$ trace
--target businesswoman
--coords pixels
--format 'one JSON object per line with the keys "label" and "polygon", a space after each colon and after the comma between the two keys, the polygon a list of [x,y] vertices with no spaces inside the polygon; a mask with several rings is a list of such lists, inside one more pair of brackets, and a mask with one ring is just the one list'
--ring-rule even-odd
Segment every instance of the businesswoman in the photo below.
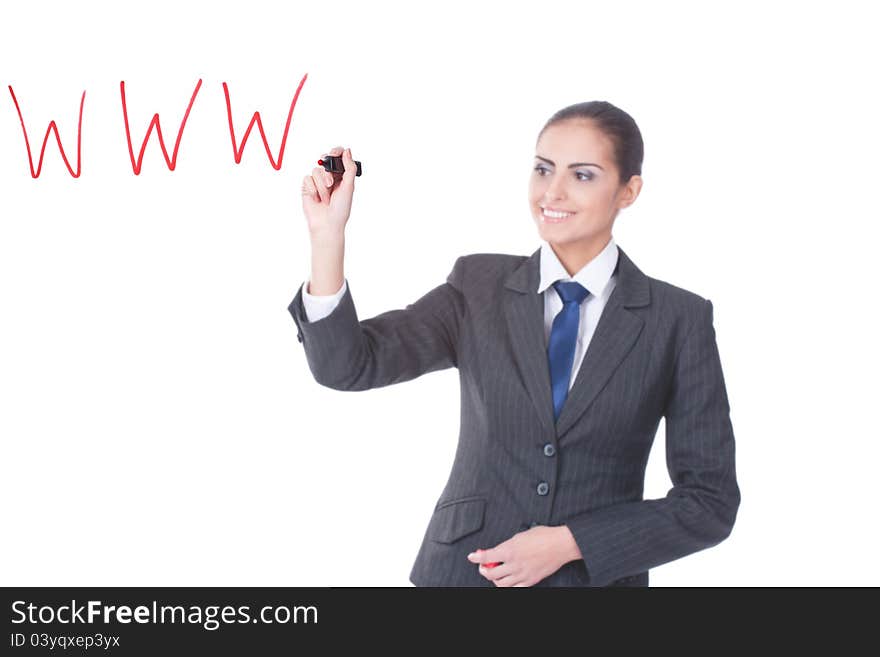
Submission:
{"label": "businesswoman", "polygon": [[[735,472],[735,444],[709,299],[644,274],[613,239],[612,228],[619,211],[636,201],[642,185],[643,142],[637,125],[627,113],[607,102],[593,101],[566,107],[553,115],[539,133],[529,186],[529,207],[542,244],[531,256],[484,253],[459,256],[445,282],[408,306],[359,320],[350,284],[343,274],[344,234],[354,189],[355,171],[351,149],[333,148],[329,154],[342,156],[346,172],[334,175],[318,167],[303,179],[302,200],[312,245],[311,274],[288,306],[315,381],[335,389],[354,391],[395,384],[441,368],[457,367],[461,379],[461,426],[452,471],[434,509],[409,578],[413,584],[431,586],[648,586],[648,570],[717,544],[730,535],[741,499]],[[643,500],[645,467],[661,417],[666,419],[666,460],[673,486],[664,498]]]}

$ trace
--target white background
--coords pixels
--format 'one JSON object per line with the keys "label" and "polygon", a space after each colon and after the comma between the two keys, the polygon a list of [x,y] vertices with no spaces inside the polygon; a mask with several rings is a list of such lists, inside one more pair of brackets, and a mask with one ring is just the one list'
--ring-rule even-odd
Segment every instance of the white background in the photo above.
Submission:
{"label": "white background", "polygon": [[[309,270],[309,247],[298,185],[320,155],[334,145],[348,146],[363,164],[347,234],[346,271],[361,319],[407,305],[444,280],[458,255],[475,252],[532,253],[539,245],[526,200],[536,134],[554,111],[575,102],[607,99],[635,117],[645,140],[642,194],[615,222],[614,237],[645,273],[710,298],[732,411],[742,503],[732,535],[718,546],[651,570],[651,585],[878,585],[877,570],[877,305],[875,299],[878,148],[875,33],[868,3],[703,2],[382,3],[322,2],[13,3],[3,8],[0,52],[0,585],[407,585],[410,568],[454,457],[459,419],[457,370],[444,370],[401,385],[359,393],[334,392],[313,382],[287,306]],[[159,111],[169,151],[194,86],[204,80],[183,135],[176,170],[168,171],[153,135],[139,177],[131,172],[118,86],[124,80],[136,150],[154,113]],[[222,83],[229,83],[238,140],[255,109],[261,111],[270,145],[276,155],[291,98],[306,73],[280,172],[271,168],[255,128],[240,165],[233,162]],[[10,83],[22,109],[36,158],[49,121],[55,119],[73,163],[80,94],[85,90],[81,178],[69,176],[51,136],[40,178],[31,177]],[[648,466],[645,498],[663,497],[669,489],[662,422]]]}

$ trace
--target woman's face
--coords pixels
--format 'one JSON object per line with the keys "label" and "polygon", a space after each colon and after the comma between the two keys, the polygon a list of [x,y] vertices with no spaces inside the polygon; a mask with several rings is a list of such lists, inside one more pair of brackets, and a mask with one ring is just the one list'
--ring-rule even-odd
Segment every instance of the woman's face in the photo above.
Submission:
{"label": "woman's face", "polygon": [[565,250],[582,248],[588,251],[595,251],[607,243],[618,210],[631,204],[635,199],[641,186],[641,176],[633,176],[626,186],[620,185],[618,172],[613,156],[613,144],[590,120],[577,119],[564,121],[545,129],[536,146],[536,155],[529,184],[529,200],[531,211],[541,238]]}

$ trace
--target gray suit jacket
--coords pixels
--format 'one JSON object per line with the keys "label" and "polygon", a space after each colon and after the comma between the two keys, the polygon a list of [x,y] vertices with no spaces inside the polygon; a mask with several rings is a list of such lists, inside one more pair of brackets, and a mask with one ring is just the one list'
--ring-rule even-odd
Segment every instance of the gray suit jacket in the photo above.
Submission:
{"label": "gray suit jacket", "polygon": [[[730,535],[741,499],[735,472],[735,446],[726,390],[715,336],[712,301],[643,274],[620,248],[616,282],[557,422],[554,417],[543,325],[543,297],[538,293],[540,248],[531,255],[475,254],[458,257],[446,281],[406,307],[359,321],[349,287],[331,314],[311,324],[304,316],[301,287],[289,306],[312,374],[318,383],[338,390],[357,391],[399,383],[442,368],[458,367],[460,378],[460,432],[452,471],[434,509],[409,579],[419,586],[493,586],[465,556],[477,547],[489,548],[536,524],[568,525],[583,555],[540,582],[537,586],[647,586],[649,569],[717,544]],[[644,471],[661,417],[666,417],[666,461],[673,486],[662,499],[643,499]]]}

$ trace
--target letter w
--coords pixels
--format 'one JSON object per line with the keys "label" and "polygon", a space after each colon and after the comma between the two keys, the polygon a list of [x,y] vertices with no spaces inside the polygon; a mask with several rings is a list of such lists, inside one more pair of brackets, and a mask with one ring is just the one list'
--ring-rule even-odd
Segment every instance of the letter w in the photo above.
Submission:
{"label": "letter w", "polygon": [[250,122],[242,138],[240,148],[236,142],[232,117],[232,112],[227,82],[222,83],[226,101],[229,126],[235,162],[239,165],[246,144],[254,124],[258,127],[266,152],[271,164],[275,170],[280,170],[282,162],[292,116],[299,94],[307,78],[305,73],[299,84],[292,100],[282,138],[277,163],[270,150],[259,111],[254,112]]}
{"label": "letter w", "polygon": [[61,155],[66,166],[72,177],[77,178],[81,175],[81,136],[82,118],[85,93],[83,90],[79,112],[77,147],[77,168],[75,173],[71,167],[61,142],[59,132],[56,124],[54,120],[50,121],[41,147],[38,164],[35,170],[27,131],[21,111],[15,95],[12,86],[8,84],[8,88],[19,116],[25,141],[32,178],[38,178],[40,174],[43,162],[46,147],[50,133],[54,131],[57,144]]}
{"label": "letter w", "polygon": [[184,128],[193,104],[203,80],[199,79],[188,105],[182,121],[180,125],[171,158],[169,158],[167,150],[165,146],[158,112],[154,115],[143,141],[137,160],[134,157],[127,111],[124,81],[120,82],[121,99],[129,152],[134,173],[139,176],[141,169],[144,153],[152,131],[155,127],[161,149],[168,167],[171,171],[175,169],[179,146]]}

